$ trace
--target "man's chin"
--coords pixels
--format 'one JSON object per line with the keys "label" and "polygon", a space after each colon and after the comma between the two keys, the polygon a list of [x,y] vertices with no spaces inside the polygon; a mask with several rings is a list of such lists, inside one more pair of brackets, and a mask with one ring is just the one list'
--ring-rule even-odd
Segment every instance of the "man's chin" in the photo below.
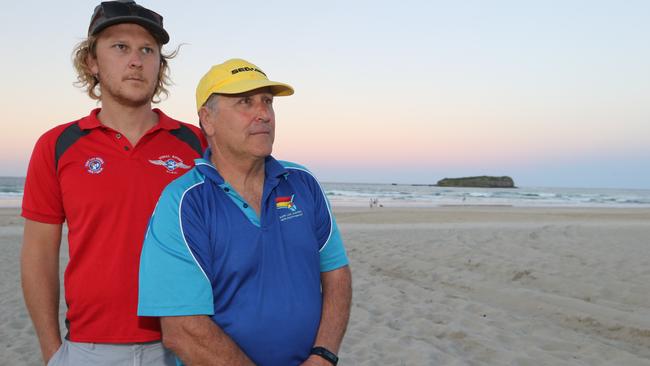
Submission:
{"label": "man's chin", "polygon": [[141,87],[124,87],[115,89],[107,85],[100,89],[103,100],[113,100],[119,104],[126,107],[135,108],[150,105],[154,95],[154,88],[150,84],[147,88]]}
{"label": "man's chin", "polygon": [[272,148],[268,148],[270,149],[262,149],[258,151],[255,152],[255,155],[260,158],[265,158],[271,155],[272,151]]}
{"label": "man's chin", "polygon": [[129,96],[119,95],[115,96],[115,100],[120,104],[127,107],[135,108],[150,105],[152,100],[153,95],[143,96]]}

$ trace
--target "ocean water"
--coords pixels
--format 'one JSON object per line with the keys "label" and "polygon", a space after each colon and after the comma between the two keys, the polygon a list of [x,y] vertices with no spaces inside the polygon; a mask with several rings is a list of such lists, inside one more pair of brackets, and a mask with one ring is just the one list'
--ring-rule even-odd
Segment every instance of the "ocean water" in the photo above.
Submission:
{"label": "ocean water", "polygon": [[377,204],[389,207],[427,207],[451,205],[500,205],[522,207],[539,206],[558,207],[650,207],[650,190],[642,189],[609,189],[524,187],[508,189],[488,188],[456,188],[419,185],[381,184],[322,183],[333,206],[369,206],[371,200],[377,200]]}
{"label": "ocean water", "polygon": [[20,207],[21,202],[22,198],[25,178],[23,177],[0,177],[0,207]]}
{"label": "ocean water", "polygon": [[[423,185],[386,184],[330,183],[324,182],[323,186],[333,206],[349,206],[368,207],[371,200],[376,200],[378,205],[389,207],[431,207],[449,205],[501,205],[522,207],[531,206],[574,207],[650,207],[650,189],[610,189],[525,187],[510,189],[464,188],[439,187]],[[24,177],[0,177],[0,207],[19,207],[22,200]]]}

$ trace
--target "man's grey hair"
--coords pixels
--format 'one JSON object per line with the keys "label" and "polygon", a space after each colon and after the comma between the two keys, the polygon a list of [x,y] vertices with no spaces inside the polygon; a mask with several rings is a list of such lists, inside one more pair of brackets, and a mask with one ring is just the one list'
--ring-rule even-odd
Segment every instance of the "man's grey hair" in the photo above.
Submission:
{"label": "man's grey hair", "polygon": [[[210,95],[210,96],[202,106],[208,109],[212,112],[214,113],[217,111],[218,101],[218,94],[214,93]],[[200,119],[200,114],[199,117],[199,125],[204,135],[207,137],[202,121]]]}
{"label": "man's grey hair", "polygon": [[210,95],[210,96],[203,105],[205,107],[209,109],[214,112],[217,108],[217,104],[218,94],[214,93]]}

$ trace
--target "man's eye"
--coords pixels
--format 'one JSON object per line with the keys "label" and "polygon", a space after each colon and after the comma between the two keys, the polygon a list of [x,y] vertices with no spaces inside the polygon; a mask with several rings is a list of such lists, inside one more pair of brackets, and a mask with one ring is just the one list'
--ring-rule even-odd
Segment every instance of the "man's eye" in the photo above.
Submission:
{"label": "man's eye", "polygon": [[116,44],[113,47],[119,50],[126,50],[127,48],[127,46],[123,44],[118,44],[120,43]]}
{"label": "man's eye", "polygon": [[266,104],[271,105],[273,102],[273,98],[266,98],[264,101]]}
{"label": "man's eye", "polygon": [[240,99],[239,103],[242,104],[250,104],[251,102],[251,98],[247,97]]}
{"label": "man's eye", "polygon": [[149,47],[143,47],[142,50],[143,53],[146,54],[150,54],[154,53],[154,49]]}

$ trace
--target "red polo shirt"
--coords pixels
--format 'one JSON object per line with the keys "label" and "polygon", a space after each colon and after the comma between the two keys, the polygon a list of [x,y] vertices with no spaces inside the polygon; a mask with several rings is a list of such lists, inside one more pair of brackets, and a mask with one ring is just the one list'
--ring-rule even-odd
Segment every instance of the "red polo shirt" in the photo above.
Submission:
{"label": "red polo shirt", "polygon": [[160,339],[160,329],[157,318],[140,318],[136,315],[139,258],[147,224],[162,189],[171,181],[190,169],[207,143],[197,127],[171,119],[158,109],[153,109],[159,116],[159,122],[144,135],[134,146],[118,132],[101,124],[96,116],[100,109],[95,109],[87,117],[54,128],[43,135],[36,143],[29,165],[24,191],[22,217],[43,223],[60,224],[67,220],[70,261],[65,271],[64,281],[67,312],[68,339],[79,342],[110,343],[148,342]]}

